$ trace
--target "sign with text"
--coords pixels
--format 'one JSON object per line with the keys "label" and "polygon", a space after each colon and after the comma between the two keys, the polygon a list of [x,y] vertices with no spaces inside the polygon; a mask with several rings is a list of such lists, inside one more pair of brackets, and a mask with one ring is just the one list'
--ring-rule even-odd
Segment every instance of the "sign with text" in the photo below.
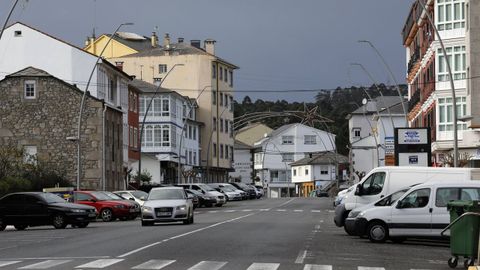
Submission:
{"label": "sign with text", "polygon": [[430,128],[395,128],[395,145],[394,147],[395,163],[396,166],[431,166],[431,151]]}
{"label": "sign with text", "polygon": [[419,128],[415,129],[398,129],[398,144],[427,144],[429,140],[429,138],[427,130],[422,128]]}

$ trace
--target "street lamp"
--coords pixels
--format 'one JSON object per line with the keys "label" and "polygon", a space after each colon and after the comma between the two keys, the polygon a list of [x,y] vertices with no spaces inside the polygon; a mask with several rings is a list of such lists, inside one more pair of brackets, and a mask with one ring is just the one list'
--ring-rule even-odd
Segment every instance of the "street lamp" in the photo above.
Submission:
{"label": "street lamp", "polygon": [[94,73],[96,69],[98,64],[102,58],[102,56],[111,40],[112,40],[114,35],[118,32],[121,27],[127,25],[133,25],[133,23],[121,23],[117,28],[111,36],[103,48],[101,52],[98,56],[94,66],[91,72],[85,89],[82,96],[78,120],[77,133],[77,181],[76,186],[77,190],[80,190],[81,163],[81,139],[80,135],[81,131],[82,117],[84,106],[85,101],[89,86]]}
{"label": "street lamp", "polygon": [[155,91],[149,102],[144,114],[140,129],[140,135],[139,150],[140,156],[137,175],[140,179],[141,171],[141,163],[142,157],[141,153],[142,146],[143,132],[145,124],[146,119],[148,114],[148,112],[154,99],[159,91],[163,83],[172,71],[178,66],[184,66],[184,64],[176,64],[172,66],[172,67],[166,74],[164,78],[161,81],[155,90]]}
{"label": "street lamp", "polygon": [[439,40],[444,57],[449,75],[450,83],[451,87],[452,101],[453,109],[452,107],[453,123],[453,128],[454,136],[453,140],[454,148],[454,167],[458,167],[458,140],[457,113],[456,98],[455,87],[454,83],[449,59],[442,39],[437,28],[436,27],[433,19],[430,14],[428,10],[422,1],[423,0],[417,0],[418,3],[422,8],[426,14],[427,17]]}
{"label": "street lamp", "polygon": [[18,2],[18,0],[15,0],[15,1],[12,7],[9,12],[9,14],[8,14],[4,24],[0,32],[0,41],[1,39],[1,38],[8,22]]}
{"label": "street lamp", "polygon": [[[183,135],[185,131],[185,127],[187,119],[191,112],[193,108],[193,106],[192,105],[189,109],[189,110],[186,115],[182,125],[182,130],[180,136],[180,141],[177,155],[178,157],[178,173],[177,171],[178,177],[178,183],[180,183],[181,177],[180,173],[181,169],[181,150],[183,139]],[[212,87],[210,84],[209,86],[205,86],[200,92],[197,97],[196,96],[195,103],[196,103],[205,90]]]}
{"label": "street lamp", "polygon": [[405,127],[408,127],[408,122],[407,111],[404,98],[399,87],[399,85],[390,67],[380,52],[373,44],[373,43],[368,40],[360,40],[357,42],[362,43],[366,43],[370,45],[370,46],[376,53],[379,56],[387,70],[392,80],[394,81],[397,92],[399,97],[401,101],[402,107],[404,113],[405,121]]}

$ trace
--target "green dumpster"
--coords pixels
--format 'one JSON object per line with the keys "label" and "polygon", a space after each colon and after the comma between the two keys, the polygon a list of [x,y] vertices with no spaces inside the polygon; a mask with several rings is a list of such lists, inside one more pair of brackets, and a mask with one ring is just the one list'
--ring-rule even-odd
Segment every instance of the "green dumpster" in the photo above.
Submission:
{"label": "green dumpster", "polygon": [[473,265],[478,253],[479,230],[480,224],[480,215],[466,215],[458,220],[456,219],[465,213],[480,213],[480,208],[479,201],[452,201],[447,204],[447,208],[450,214],[450,221],[451,225],[450,230],[450,247],[453,257],[448,260],[448,265],[454,269],[457,265],[459,256],[463,256],[465,258],[464,265],[466,268],[471,265]]}

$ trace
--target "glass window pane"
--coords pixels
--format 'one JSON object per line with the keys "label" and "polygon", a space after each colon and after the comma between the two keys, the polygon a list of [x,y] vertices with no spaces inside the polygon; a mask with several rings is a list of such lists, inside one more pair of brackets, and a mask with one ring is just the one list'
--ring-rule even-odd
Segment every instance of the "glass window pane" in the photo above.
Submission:
{"label": "glass window pane", "polygon": [[452,11],[451,4],[447,4],[446,6],[445,4],[445,20],[447,21],[451,21],[452,19]]}
{"label": "glass window pane", "polygon": [[443,5],[439,5],[438,8],[438,22],[444,22],[445,20],[444,14],[445,10],[444,12],[444,7]]}
{"label": "glass window pane", "polygon": [[460,3],[455,3],[454,6],[454,20],[460,20],[461,18],[461,12]]}

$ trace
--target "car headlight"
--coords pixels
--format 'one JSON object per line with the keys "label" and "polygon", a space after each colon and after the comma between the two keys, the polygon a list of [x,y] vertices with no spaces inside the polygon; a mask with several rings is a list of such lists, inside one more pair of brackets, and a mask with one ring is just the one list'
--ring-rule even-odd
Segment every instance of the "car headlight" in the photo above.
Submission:
{"label": "car headlight", "polygon": [[186,205],[181,205],[183,206],[178,206],[177,205],[176,210],[185,211],[186,209]]}
{"label": "car headlight", "polygon": [[356,211],[352,211],[348,214],[348,218],[355,218],[362,212]]}
{"label": "car headlight", "polygon": [[114,208],[118,208],[121,209],[125,208],[125,206],[123,205],[118,204],[120,205],[115,205]]}
{"label": "car headlight", "polygon": [[84,213],[87,211],[83,209],[71,209],[72,212],[77,213]]}
{"label": "car headlight", "polygon": [[143,206],[142,209],[142,211],[147,212],[152,212],[153,210],[153,208],[148,206]]}
{"label": "car headlight", "polygon": [[364,210],[362,213],[361,211],[358,215],[358,217],[361,217],[365,215],[365,214]]}

